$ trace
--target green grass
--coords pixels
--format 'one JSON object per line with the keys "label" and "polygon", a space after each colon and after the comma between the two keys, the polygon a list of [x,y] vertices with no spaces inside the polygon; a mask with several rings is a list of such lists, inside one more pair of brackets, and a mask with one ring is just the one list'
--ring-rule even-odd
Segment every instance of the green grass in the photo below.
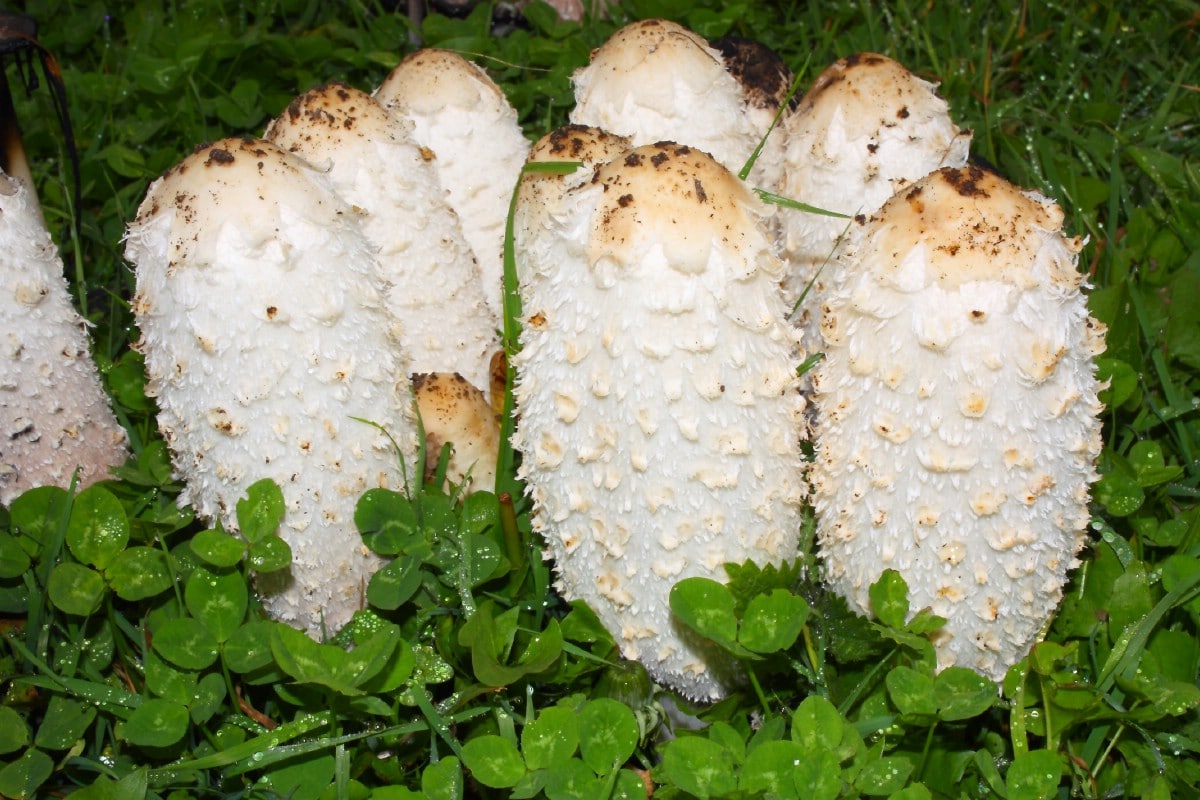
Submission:
{"label": "green grass", "polygon": [[[99,3],[32,0],[25,5],[63,69],[83,165],[83,241],[70,243],[70,176],[47,91],[18,92],[17,108],[50,226],[63,245],[75,295],[94,326],[96,355],[138,455],[117,481],[73,497],[59,490],[35,490],[1,515],[0,610],[10,621],[0,660],[0,794],[48,796],[86,786],[94,797],[336,797],[607,797],[642,796],[642,773],[650,769],[660,797],[810,797],[1200,797],[1200,510],[1200,130],[1200,4],[1178,0],[1155,3],[731,3],[634,0],[581,28],[532,10],[532,29],[491,37],[485,8],[464,21],[429,16],[421,32],[426,42],[470,53],[504,85],[531,137],[562,123],[571,104],[569,75],[622,21],[668,15],[707,36],[738,34],[760,39],[812,74],[841,55],[867,49],[889,54],[940,86],[960,124],[975,131],[974,152],[1015,182],[1059,200],[1069,229],[1089,239],[1080,259],[1093,284],[1091,311],[1109,326],[1105,434],[1090,542],[1043,644],[1008,676],[1001,695],[967,671],[932,672],[922,616],[906,622],[904,584],[890,578],[877,587],[882,620],[862,621],[794,571],[740,569],[727,590],[693,585],[681,597],[684,611],[706,610],[715,591],[731,615],[710,632],[795,626],[794,635],[757,643],[753,688],[702,712],[710,727],[666,745],[653,734],[664,713],[642,669],[616,660],[613,643],[588,611],[554,599],[545,562],[504,556],[515,537],[533,547],[527,516],[487,495],[457,507],[436,487],[364,497],[357,520],[367,545],[394,560],[368,596],[374,611],[343,637],[355,650],[303,642],[257,616],[242,555],[279,558],[271,532],[260,527],[251,546],[207,532],[172,501],[177,493],[131,343],[131,272],[121,260],[121,236],[151,181],[203,141],[260,130],[295,94],[331,78],[371,90],[401,57],[411,34],[405,20],[373,3],[290,0]],[[263,488],[245,510],[270,523],[278,502]],[[397,539],[388,523],[412,519],[417,538]],[[745,654],[746,640],[727,640],[731,652]],[[97,546],[96,526],[117,534]]]}

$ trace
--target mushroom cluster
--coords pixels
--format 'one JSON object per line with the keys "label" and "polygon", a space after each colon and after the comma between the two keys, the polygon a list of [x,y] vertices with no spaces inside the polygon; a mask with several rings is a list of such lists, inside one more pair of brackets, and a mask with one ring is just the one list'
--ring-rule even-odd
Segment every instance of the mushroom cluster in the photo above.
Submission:
{"label": "mushroom cluster", "polygon": [[[412,457],[414,396],[433,450],[454,441],[451,473],[474,490],[493,480],[499,438],[487,392],[501,315],[505,217],[514,188],[513,244],[522,310],[514,392],[519,468],[562,595],[591,604],[626,656],[641,661],[658,681],[695,699],[718,699],[739,684],[737,664],[684,628],[669,611],[670,587],[687,576],[723,579],[728,562],[775,564],[796,559],[802,507],[812,486],[825,581],[862,613],[870,613],[868,588],[887,567],[902,571],[915,601],[948,619],[935,641],[940,665],[963,664],[995,679],[1023,656],[1056,603],[1081,543],[1099,439],[1097,383],[1091,358],[1103,349],[1103,330],[1087,315],[1075,259],[1080,243],[1061,234],[1062,213],[1051,201],[966,162],[971,134],[956,127],[935,87],[881,54],[852,55],[827,68],[798,103],[789,103],[789,69],[764,47],[737,39],[711,43],[673,23],[651,19],[622,28],[576,74],[572,123],[529,146],[506,99],[481,69],[448,52],[421,51],[406,59],[372,95],[335,83],[300,95],[261,139],[228,140],[200,149],[153,186],[129,232],[129,257],[138,266],[137,312],[153,390],[163,407],[162,426],[199,512],[222,520],[250,481],[271,474],[284,486],[297,558],[289,586],[262,586],[274,613],[314,632],[347,619],[372,560],[347,545],[346,521],[357,491],[397,480],[380,429],[351,420],[366,417],[391,433]],[[833,216],[765,204],[751,187],[825,209]],[[796,374],[807,349],[826,354],[810,388]],[[526,162],[571,162],[557,171],[522,168]],[[805,465],[800,445],[812,435],[817,459]]]}
{"label": "mushroom cluster", "polygon": [[[282,487],[288,509],[281,534],[295,554],[290,570],[258,577],[265,607],[272,615],[320,637],[339,629],[362,604],[364,583],[380,563],[356,538],[352,516],[358,497],[370,487],[399,486],[417,451],[415,413],[421,413],[430,456],[436,459],[442,443],[455,443],[448,478],[481,489],[494,479],[500,429],[488,398],[492,359],[499,350],[499,261],[508,199],[528,148],[510,105],[483,72],[455,54],[426,52],[404,62],[373,96],[338,82],[299,95],[260,138],[229,139],[201,147],[152,185],[127,233],[127,257],[136,266],[137,290],[133,308],[142,336],[150,393],[159,400],[159,426],[172,451],[174,468],[187,485],[180,502],[191,502],[199,514],[236,531],[235,503],[255,480],[270,476]],[[439,121],[439,112],[476,139],[453,140]],[[505,157],[480,142],[505,143]],[[481,278],[480,263],[495,275]]]}

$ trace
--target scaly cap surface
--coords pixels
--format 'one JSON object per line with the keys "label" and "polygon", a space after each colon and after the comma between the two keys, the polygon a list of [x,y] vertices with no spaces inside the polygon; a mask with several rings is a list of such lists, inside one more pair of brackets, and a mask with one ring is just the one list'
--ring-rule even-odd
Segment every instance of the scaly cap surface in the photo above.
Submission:
{"label": "scaly cap surface", "polygon": [[404,326],[399,337],[415,372],[458,372],[478,388],[487,387],[490,358],[499,347],[495,332],[500,322],[486,303],[478,266],[462,233],[457,215],[448,205],[432,163],[434,157],[413,140],[411,123],[393,116],[371,96],[340,83],[332,83],[299,95],[268,129],[267,139],[308,161],[325,174],[338,194],[353,208],[363,230],[377,252],[381,275],[388,288],[388,305]]}
{"label": "scaly cap surface", "polygon": [[380,561],[363,546],[353,522],[354,503],[366,489],[399,481],[397,454],[384,432],[353,417],[369,420],[393,435],[410,464],[415,451],[406,362],[394,334],[397,324],[384,307],[377,263],[353,213],[317,172],[267,141],[231,138],[202,147],[152,185],[127,233],[127,256],[136,266],[137,290],[133,303],[148,375],[147,392],[160,403],[159,425],[186,487],[180,502],[191,502],[200,515],[236,530],[235,505],[252,482],[271,477],[281,486],[288,508],[281,532],[295,558],[290,573],[259,576],[259,587],[268,612],[315,635],[338,629],[362,603],[362,586]]}
{"label": "scaly cap surface", "polygon": [[521,472],[534,501],[534,527],[545,536],[564,596],[589,602],[628,657],[641,660],[655,678],[694,698],[719,698],[738,682],[736,664],[691,636],[671,617],[669,589],[682,578],[702,575],[723,581],[726,562],[778,563],[795,557],[803,495],[799,447],[804,401],[797,391],[794,365],[800,358],[777,292],[780,265],[773,253],[758,199],[713,159],[693,148],[664,143],[630,150],[603,165],[568,176],[553,214],[535,210],[517,254],[525,315],[515,392],[519,421],[514,443],[523,453]]}
{"label": "scaly cap surface", "polygon": [[996,680],[1025,655],[1061,599],[1063,585],[1084,540],[1089,489],[1101,443],[1094,356],[1104,349],[1103,326],[1089,317],[1075,265],[1080,242],[1061,235],[1062,212],[1050,201],[976,168],[944,168],[904,190],[855,231],[835,264],[821,326],[826,352],[815,379],[818,455],[812,471],[820,553],[829,585],[860,611],[870,612],[869,587],[887,567],[898,570],[908,582],[912,609],[928,608],[949,621],[934,639],[939,666],[964,665]]}

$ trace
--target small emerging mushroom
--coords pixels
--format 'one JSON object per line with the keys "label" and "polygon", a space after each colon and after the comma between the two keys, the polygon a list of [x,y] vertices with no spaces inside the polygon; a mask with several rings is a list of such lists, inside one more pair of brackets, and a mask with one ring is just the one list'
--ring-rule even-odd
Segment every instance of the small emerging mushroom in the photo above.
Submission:
{"label": "small emerging mushroom", "polygon": [[396,321],[387,310],[377,262],[351,207],[338,198],[322,174],[267,141],[229,138],[200,148],[152,184],[127,234],[127,256],[136,266],[137,291],[132,304],[142,335],[150,395],[158,399],[160,428],[173,453],[174,468],[187,485],[180,502],[191,502],[199,514],[236,531],[235,505],[254,481],[270,477],[282,487],[287,509],[281,532],[295,556],[290,572],[259,576],[258,585],[267,612],[316,636],[338,629],[361,605],[365,582],[381,561],[362,545],[352,519],[356,501],[369,488],[399,484],[401,455],[412,464],[415,438],[406,357],[395,337]]}
{"label": "small emerging mushroom", "polygon": [[1066,575],[1084,541],[1089,493],[1101,444],[1100,406],[1093,357],[1104,350],[1103,326],[1088,315],[1076,261],[1081,241],[1064,237],[1062,212],[1050,199],[1018,189],[992,173],[971,167],[941,169],[891,198],[876,215],[854,229],[831,274],[821,325],[826,356],[815,377],[818,455],[812,471],[820,553],[829,586],[863,614],[871,610],[868,588],[888,568],[897,570],[907,580],[912,609],[930,608],[948,621],[934,641],[939,667],[962,665],[997,680],[1027,653],[1061,598]]}
{"label": "small emerging mushroom", "polygon": [[453,484],[464,484],[467,492],[492,491],[495,482],[500,436],[499,426],[492,406],[482,391],[456,373],[424,373],[411,376],[414,394],[426,437],[426,478],[430,476],[438,464],[443,444],[451,443],[453,447],[447,470],[447,479]]}
{"label": "small emerging mushroom", "polygon": [[[522,184],[515,234],[524,315],[515,392],[518,421],[514,444],[523,454],[520,472],[534,503],[533,527],[544,536],[565,598],[586,600],[616,639],[624,655],[642,662],[653,677],[693,698],[716,699],[740,680],[735,664],[715,647],[698,640],[671,616],[669,590],[680,579],[701,575],[724,581],[727,562],[777,563],[795,557],[804,495],[799,439],[804,402],[796,388],[797,343],[776,288],[782,269],[765,229],[765,209],[739,179],[707,155],[685,146],[661,143],[629,150],[593,169]],[[564,152],[601,155],[615,141],[577,129],[558,136]]]}
{"label": "small emerging mushroom", "polygon": [[[873,53],[860,53],[838,60],[819,75],[796,109],[785,117],[786,149],[782,195],[843,215],[871,215],[898,190],[943,166],[962,167],[966,163],[971,134],[958,129],[951,120],[946,102],[936,94],[936,86],[919,78],[895,60]],[[789,263],[784,298],[791,307],[815,279],[814,291],[806,298],[805,309],[819,309],[827,274],[820,274],[847,226],[847,219],[791,210],[782,214],[786,258]],[[815,310],[808,314],[810,331],[814,334],[818,316]]]}
{"label": "small emerging mushroom", "polygon": [[305,159],[323,172],[341,198],[354,209],[366,237],[376,251],[390,309],[403,322],[399,338],[415,372],[458,372],[477,387],[488,387],[491,355],[500,348],[496,333],[500,322],[487,305],[476,262],[461,232],[457,215],[447,205],[435,169],[412,138],[412,124],[389,114],[374,98],[345,84],[331,83],[300,95],[269,127],[265,137],[283,149]]}
{"label": "small emerging mushroom", "polygon": [[[635,22],[620,29],[592,54],[590,64],[574,73],[576,105],[569,116],[572,123],[593,126],[630,138],[635,146],[668,140],[704,150],[735,174],[741,170],[767,132],[786,93],[791,76],[783,62],[765,46],[729,40],[722,52],[693,32],[668,20],[653,19]],[[751,183],[777,192],[782,162],[782,131],[769,137],[750,177]]]}
{"label": "small emerging mushroom", "polygon": [[32,187],[0,170],[0,444],[0,504],[8,505],[25,490],[41,485],[67,486],[78,467],[82,486],[107,477],[109,469],[124,462],[128,455],[126,434],[115,417],[91,356],[85,321],[72,305],[60,255],[44,224]]}
{"label": "small emerging mushroom", "polygon": [[503,318],[503,253],[504,231],[512,194],[529,148],[511,103],[483,69],[451,51],[423,48],[404,59],[373,93],[392,115],[412,122],[414,140],[431,154],[450,206],[459,214],[463,232],[477,259],[485,297],[496,319]]}

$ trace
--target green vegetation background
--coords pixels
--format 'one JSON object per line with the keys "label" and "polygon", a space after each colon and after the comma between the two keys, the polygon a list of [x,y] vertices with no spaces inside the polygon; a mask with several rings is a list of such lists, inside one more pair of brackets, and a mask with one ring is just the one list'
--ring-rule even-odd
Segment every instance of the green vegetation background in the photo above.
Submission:
{"label": "green vegetation background", "polygon": [[[61,243],[78,304],[94,325],[95,353],[138,456],[116,480],[73,497],[60,490],[35,490],[0,515],[0,602],[7,634],[0,649],[0,795],[103,797],[638,797],[653,783],[657,797],[1199,797],[1200,543],[1200,146],[1200,4],[1193,2],[896,3],[625,0],[605,19],[561,24],[544,5],[528,8],[527,25],[497,37],[487,5],[460,21],[430,14],[419,30],[379,3],[290,0],[102,3],[35,1],[24,4],[62,68],[83,167],[82,241],[71,241],[71,175],[47,90],[17,91],[17,107],[49,224]],[[835,58],[860,50],[882,51],[940,85],[958,123],[975,131],[974,152],[1013,181],[1056,198],[1067,212],[1067,230],[1089,238],[1080,263],[1092,281],[1091,310],[1109,326],[1105,440],[1090,543],[1045,642],[1007,677],[1001,691],[964,670],[934,674],[921,614],[909,622],[903,582],[890,575],[875,587],[879,620],[859,621],[797,570],[739,569],[728,590],[695,583],[677,596],[682,615],[749,666],[752,688],[702,713],[709,727],[671,740],[662,735],[663,703],[638,668],[620,662],[590,613],[554,600],[523,513],[487,495],[459,506],[438,487],[364,497],[357,520],[369,546],[395,560],[368,595],[373,610],[344,636],[354,650],[312,643],[258,617],[245,573],[287,559],[273,534],[281,506],[271,486],[258,486],[241,509],[249,543],[204,530],[180,509],[131,342],[132,273],[121,259],[121,237],[149,183],[203,141],[260,131],[297,93],[334,78],[370,91],[419,38],[477,59],[504,87],[533,138],[563,122],[571,104],[569,75],[621,22],[652,16],[670,17],[709,37],[737,33],[767,42],[807,81]]]}

